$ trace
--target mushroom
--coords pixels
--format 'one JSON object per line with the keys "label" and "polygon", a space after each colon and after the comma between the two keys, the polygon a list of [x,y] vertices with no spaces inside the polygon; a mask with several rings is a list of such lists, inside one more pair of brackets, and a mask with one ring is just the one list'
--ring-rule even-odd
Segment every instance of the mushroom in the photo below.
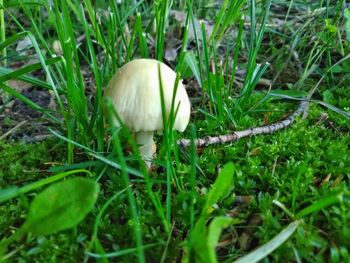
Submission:
{"label": "mushroom", "polygon": [[[136,141],[139,146],[140,153],[148,166],[150,166],[150,160],[156,151],[156,147],[153,138],[154,132],[163,130],[163,123],[160,88],[160,79],[162,87],[166,114],[167,118],[169,117],[175,84],[176,74],[170,67],[163,63],[153,59],[136,59],[124,65],[117,71],[108,84],[104,96],[110,98],[113,105],[122,122],[132,131],[136,133]],[[190,101],[181,80],[178,83],[175,99],[174,111],[178,108],[173,126],[174,129],[183,132],[188,124],[190,116]],[[118,128],[121,125],[116,117],[113,121]],[[159,78],[159,72],[161,77]]]}

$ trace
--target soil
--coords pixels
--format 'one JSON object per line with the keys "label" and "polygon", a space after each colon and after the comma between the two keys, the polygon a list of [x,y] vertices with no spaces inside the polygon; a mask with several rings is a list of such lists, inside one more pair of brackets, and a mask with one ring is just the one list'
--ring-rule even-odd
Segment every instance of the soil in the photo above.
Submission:
{"label": "soil", "polygon": [[[5,106],[1,100],[0,103],[0,120],[0,138],[14,140],[23,140],[26,142],[33,142],[47,138],[49,136],[49,132],[47,128],[49,123],[48,120],[44,118],[43,114],[34,109],[33,109],[18,99],[14,98]],[[28,98],[45,109],[50,105],[50,96],[49,91],[35,88],[22,90],[21,94]]]}

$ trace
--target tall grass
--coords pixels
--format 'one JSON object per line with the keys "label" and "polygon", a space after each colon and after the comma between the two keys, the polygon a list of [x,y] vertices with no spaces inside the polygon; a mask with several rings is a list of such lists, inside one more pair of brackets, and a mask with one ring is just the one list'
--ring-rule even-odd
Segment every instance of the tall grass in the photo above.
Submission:
{"label": "tall grass", "polygon": [[[233,89],[233,85],[238,62],[238,56],[241,46],[244,20],[242,10],[244,1],[225,1],[221,8],[212,32],[208,39],[204,22],[200,22],[200,32],[197,31],[192,13],[192,22],[195,38],[197,50],[197,57],[199,65],[201,86],[204,93],[208,95],[208,110],[204,107],[202,111],[208,118],[216,119],[220,127],[235,127],[237,124],[236,120],[248,113],[244,110],[249,98],[257,83],[268,67],[268,64],[262,65],[257,64],[257,58],[267,22],[271,1],[266,1],[260,23],[257,25],[256,16],[256,1],[249,1],[250,19],[250,34],[244,37],[249,40],[249,52],[245,79],[243,84],[243,88],[239,91]],[[219,44],[224,39],[225,33],[233,25],[235,25],[234,30],[229,32],[231,34],[236,33],[235,43],[233,51],[227,50],[227,54],[233,52],[232,70],[223,70],[220,64],[224,64],[228,69],[228,61],[223,63],[218,60],[217,48]],[[202,97],[203,105],[207,99]],[[226,55],[227,61],[230,56]],[[199,48],[202,47],[202,52]]]}
{"label": "tall grass", "polygon": [[[22,38],[28,36],[31,40],[40,63],[11,71],[2,68],[2,79],[22,79],[54,91],[58,108],[57,112],[42,108],[4,84],[0,88],[45,114],[53,122],[53,127],[65,136],[54,133],[67,142],[67,165],[75,163],[75,147],[83,148],[89,155],[118,169],[123,179],[130,207],[130,215],[134,223],[133,227],[138,259],[141,263],[145,260],[143,249],[142,233],[140,226],[138,209],[128,173],[132,170],[128,165],[123,153],[123,148],[119,137],[121,133],[113,127],[110,131],[112,135],[112,148],[118,159],[112,162],[101,154],[107,150],[105,123],[103,112],[103,87],[120,66],[138,56],[145,57],[153,56],[149,43],[150,35],[155,37],[154,57],[162,62],[165,48],[167,30],[173,1],[159,1],[154,6],[152,19],[145,23],[143,10],[147,8],[142,1],[133,6],[132,1],[126,1],[119,7],[115,1],[109,1],[109,13],[99,13],[90,0],[54,1],[51,6],[46,1],[32,4],[19,0],[17,5],[31,22],[31,32],[26,31],[22,21],[12,16],[11,18],[23,31],[10,37],[7,43],[2,36],[1,47],[3,51]],[[211,36],[207,38],[203,22],[198,33],[194,25],[193,1],[186,1],[181,4],[188,10],[180,52],[176,67],[180,73],[188,61],[186,60],[189,28],[192,24],[195,33],[199,68],[200,84],[203,90],[202,94],[208,93],[209,114],[224,125],[227,114],[233,122],[231,104],[224,80],[233,80],[227,75],[222,79],[216,47],[223,38],[227,29],[238,21],[242,25],[240,14],[244,1],[235,2],[225,1]],[[174,105],[174,99],[169,117],[164,115],[163,149],[161,154],[166,176],[166,199],[163,205],[158,194],[152,191],[153,184],[146,169],[142,168],[140,172],[146,185],[147,192],[163,224],[165,232],[169,234],[172,221],[172,200],[173,192],[183,189],[176,172],[177,168],[181,166],[180,152],[176,143],[177,135],[172,129],[178,105]],[[47,12],[47,24],[54,32],[52,39],[46,39],[42,34],[45,28],[41,19],[36,16],[43,11]],[[94,94],[87,94],[87,89],[82,72],[83,67],[92,72]],[[192,192],[195,188],[195,148],[191,149],[191,176],[189,180]],[[49,43],[57,39],[60,43],[63,53],[62,57],[56,58]],[[26,74],[43,67],[46,77],[47,83]],[[130,132],[124,133],[135,152],[139,152]],[[191,206],[190,223],[193,229],[195,215],[194,206]],[[77,32],[83,32],[84,42],[79,41]],[[176,84],[180,81],[181,76],[177,75]],[[214,62],[214,72],[211,63],[212,58]],[[240,36],[242,36],[242,26],[240,27]],[[234,65],[238,64],[236,55]],[[203,105],[207,104],[204,96]],[[235,51],[239,51],[238,43]],[[196,133],[192,131],[193,139]],[[134,21],[129,20],[133,15]],[[2,35],[6,30],[1,29]],[[256,6],[253,0],[251,5]],[[203,112],[207,111],[204,106]]]}
{"label": "tall grass", "polygon": [[[128,200],[130,207],[130,211],[131,217],[133,221],[133,230],[134,232],[137,251],[138,261],[141,262],[145,262],[145,257],[143,249],[143,245],[141,228],[141,224],[139,218],[139,214],[135,199],[134,193],[130,187],[130,178],[126,170],[126,166],[127,166],[118,134],[116,129],[113,125],[113,117],[110,113],[109,122],[112,126],[112,139],[114,147],[113,146],[113,151],[116,152],[121,168],[122,177],[125,185],[123,186],[126,188]],[[113,105],[109,103],[109,112],[112,112]]]}
{"label": "tall grass", "polygon": [[[51,122],[52,133],[67,144],[66,165],[62,169],[67,170],[88,167],[96,174],[96,180],[102,182],[106,178],[122,178],[122,186],[115,185],[115,192],[102,207],[95,224],[93,240],[97,253],[88,255],[101,258],[134,254],[139,262],[146,262],[145,249],[151,247],[141,226],[145,224],[149,207],[147,203],[148,198],[159,222],[160,242],[163,247],[164,239],[170,240],[175,223],[174,214],[174,196],[183,192],[189,195],[189,208],[184,220],[184,235],[189,232],[189,243],[193,242],[191,234],[194,228],[200,205],[197,198],[199,185],[197,181],[204,173],[198,167],[197,150],[193,143],[189,150],[180,149],[176,143],[179,136],[173,127],[178,107],[174,95],[170,114],[166,114],[163,97],[162,104],[164,131],[159,143],[161,147],[157,157],[153,162],[164,170],[158,174],[147,169],[138,153],[138,148],[131,132],[125,127],[116,128],[110,120],[118,115],[111,105],[104,108],[103,90],[111,76],[123,65],[136,57],[153,58],[164,62],[169,24],[173,23],[169,10],[177,8],[186,15],[178,58],[172,63],[177,72],[174,94],[186,68],[190,68],[198,83],[201,95],[201,104],[195,106],[199,113],[197,118],[214,121],[219,133],[237,127],[243,118],[252,112],[251,100],[258,82],[270,67],[268,62],[260,64],[258,58],[262,48],[263,37],[267,29],[267,24],[272,1],[234,1],[224,0],[220,7],[213,1],[155,1],[153,6],[147,5],[146,1],[124,1],[120,4],[113,0],[107,1],[101,10],[94,1],[89,0],[45,1],[30,2],[21,0],[10,2],[30,21],[30,25],[25,25],[23,20],[12,15],[4,2],[0,0],[0,50],[2,57],[0,61],[0,89],[40,112]],[[119,251],[108,253],[98,239],[96,230],[103,212],[111,207],[112,202],[120,192],[120,188],[126,192],[128,207],[127,215],[133,235],[134,248],[123,248]],[[56,111],[45,109],[5,83],[9,79],[18,79],[54,92],[58,107]],[[332,67],[331,50],[331,35],[324,44],[322,37],[317,39],[310,50],[298,85],[300,89],[317,66],[320,59],[326,54],[327,67]],[[25,37],[29,37],[38,62],[18,69],[10,69],[6,67],[7,50],[13,50],[14,45]],[[310,22],[302,26],[291,38],[292,51],[303,40],[301,36]],[[316,207],[312,206],[296,215],[304,216],[336,202],[337,196]],[[8,34],[5,40],[5,12],[20,32]],[[210,14],[205,16],[213,5],[217,8],[211,34],[207,33],[205,20],[213,18]],[[63,56],[56,56],[51,47],[53,40],[58,40],[63,50]],[[241,89],[236,87],[237,70],[244,67],[245,74]],[[191,124],[186,134],[194,141],[197,135],[195,126]],[[297,184],[293,187],[292,208],[296,213]],[[135,190],[138,186],[147,197],[145,202],[138,201],[139,193]],[[45,76],[41,78],[32,77],[29,73],[41,69]],[[75,154],[78,148],[84,151],[89,162]],[[88,87],[83,70],[88,71],[92,81]],[[126,144],[132,148],[133,156],[126,155]],[[240,53],[244,53],[245,66],[240,65]],[[228,44],[224,54],[219,52],[222,44]],[[288,4],[287,20],[294,2]],[[167,259],[167,245],[165,245],[163,261]],[[195,45],[192,52],[189,47],[191,40]],[[43,13],[48,14],[44,19],[39,16]],[[327,0],[327,18],[330,6]],[[194,36],[188,36],[191,28]],[[197,18],[201,14],[198,28]],[[161,94],[162,83],[159,77]],[[341,8],[338,2],[336,9]]]}

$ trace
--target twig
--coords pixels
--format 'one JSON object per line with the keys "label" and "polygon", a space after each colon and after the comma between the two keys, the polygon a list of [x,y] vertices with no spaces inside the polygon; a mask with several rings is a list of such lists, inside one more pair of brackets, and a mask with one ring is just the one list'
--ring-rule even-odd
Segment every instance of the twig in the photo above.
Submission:
{"label": "twig", "polygon": [[21,122],[16,125],[16,126],[9,130],[7,132],[0,136],[0,140],[3,140],[4,139],[11,134],[21,127],[23,125],[27,123],[27,121],[25,120]]}
{"label": "twig", "polygon": [[[242,131],[237,131],[231,134],[215,136],[215,137],[208,136],[203,138],[199,138],[193,141],[197,147],[201,147],[210,145],[215,144],[222,144],[234,141],[237,141],[242,138],[262,134],[270,134],[281,129],[285,128],[289,126],[294,122],[295,118],[303,113],[307,110],[308,101],[301,101],[297,109],[289,116],[283,120],[272,124],[263,126],[250,128]],[[190,146],[192,140],[186,139],[182,139],[177,141],[178,146],[186,147]]]}

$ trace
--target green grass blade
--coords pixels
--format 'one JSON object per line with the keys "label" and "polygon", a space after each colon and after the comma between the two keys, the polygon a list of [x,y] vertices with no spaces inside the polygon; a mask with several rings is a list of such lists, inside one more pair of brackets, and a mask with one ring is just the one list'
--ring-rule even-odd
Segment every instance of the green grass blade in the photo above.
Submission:
{"label": "green grass blade", "polygon": [[[98,145],[98,151],[102,151],[104,146],[104,141],[105,133],[103,116],[102,101],[102,78],[97,61],[95,51],[93,46],[91,37],[89,31],[89,27],[84,14],[84,10],[82,5],[79,13],[80,19],[83,23],[84,28],[86,36],[86,40],[90,56],[91,63],[90,64],[92,68],[93,73],[96,87],[96,98],[94,106],[96,110],[95,111],[98,117],[93,117],[90,119],[96,119],[96,122],[90,123],[90,127],[96,127],[96,134]],[[79,1],[76,1],[76,5],[79,6]]]}
{"label": "green grass blade", "polygon": [[114,146],[114,151],[117,155],[121,166],[121,170],[122,176],[127,192],[128,201],[130,206],[130,211],[133,222],[133,227],[136,245],[136,250],[139,262],[145,262],[145,257],[143,243],[142,232],[141,227],[141,223],[139,219],[139,213],[137,207],[135,196],[130,187],[130,180],[129,176],[127,172],[127,165],[123,154],[122,149],[116,128],[113,124],[113,118],[112,113],[114,108],[110,101],[107,105],[109,116],[109,122],[112,127],[112,139]]}
{"label": "green grass blade", "polygon": [[[1,40],[0,51],[2,51],[8,46],[12,44],[22,38],[28,35],[28,32],[27,31],[23,32],[17,33],[11,36],[5,40]],[[7,56],[3,54],[3,57],[5,57]],[[3,36],[4,38],[5,39],[5,36]],[[4,26],[3,23],[2,26]],[[1,27],[0,30],[2,29]]]}
{"label": "green grass blade", "polygon": [[132,5],[133,6],[129,9],[121,20],[121,24],[125,24],[127,20],[136,10],[137,12],[137,10],[141,5],[142,3],[143,5],[144,0],[139,0],[141,1],[136,2],[136,4]]}
{"label": "green grass blade", "polygon": [[[96,217],[93,229],[93,233],[90,242],[87,247],[85,253],[88,257],[88,253],[91,253],[92,246],[94,246],[96,250],[99,254],[105,255],[106,253],[103,248],[101,243],[98,238],[98,236],[99,226],[102,220],[102,217],[104,213],[107,209],[113,202],[113,201],[126,191],[126,189],[123,189],[108,199],[101,208]],[[108,260],[103,260],[108,258],[104,258],[102,255],[101,261],[104,262],[108,262]],[[88,262],[88,261],[87,257],[84,261],[84,262]]]}
{"label": "green grass blade", "polygon": [[24,186],[19,188],[15,186],[3,189],[0,190],[0,203],[4,202],[17,197],[19,196],[35,190],[41,187],[59,180],[70,175],[80,173],[85,173],[91,176],[91,172],[83,169],[76,169],[78,170],[74,170],[57,174],[49,177]]}
{"label": "green grass blade", "polygon": [[[190,233],[191,233],[194,227],[195,219],[195,204],[196,184],[196,169],[197,157],[196,150],[197,150],[195,145],[194,142],[196,138],[196,130],[194,125],[191,125],[191,150],[190,154],[191,166],[190,176],[189,183],[191,187],[191,203],[189,216],[190,228]],[[190,235],[190,239],[189,242],[191,242],[191,239],[192,235]]]}
{"label": "green grass blade", "polygon": [[6,44],[6,37],[5,24],[4,7],[3,9],[4,4],[3,0],[0,0],[0,37],[0,41],[1,45],[0,46],[1,55],[4,59],[5,58],[2,63],[5,67],[7,63],[6,59],[7,55]]}
{"label": "green grass blade", "polygon": [[[28,73],[42,68],[42,64],[40,63],[34,63],[14,71],[6,70],[11,72],[8,73],[3,75],[0,75],[0,82],[6,82],[7,80],[14,79],[18,79],[23,75]],[[47,66],[52,65],[58,62],[60,62],[63,60],[59,57],[54,57],[45,60],[45,65]],[[35,78],[30,78],[33,79]]]}
{"label": "green grass blade", "polygon": [[228,94],[231,95],[233,88],[236,73],[236,69],[238,64],[238,58],[239,52],[241,48],[242,37],[244,29],[244,19],[241,17],[239,25],[238,32],[235,44],[233,57],[233,61],[231,77],[229,87]]}
{"label": "green grass blade", "polygon": [[15,0],[7,0],[9,1],[5,1],[5,3],[4,7],[6,8],[10,8],[19,7],[23,4],[27,5],[28,6],[45,6],[47,5],[47,1],[41,0],[21,0],[23,1]]}
{"label": "green grass blade", "polygon": [[143,159],[141,157],[139,153],[139,149],[137,144],[131,133],[124,124],[120,117],[118,115],[114,108],[113,109],[113,113],[116,118],[117,118],[119,123],[120,123],[128,138],[128,142],[131,146],[132,150],[136,157],[142,169],[139,177],[143,176],[146,184],[147,190],[148,195],[149,195],[154,206],[163,224],[166,233],[169,233],[170,229],[170,227],[168,223],[167,222],[166,215],[159,197],[158,193],[154,192],[154,191],[150,176]]}
{"label": "green grass blade", "polygon": [[209,53],[208,48],[209,46],[207,42],[206,35],[205,25],[202,20],[201,22],[200,20],[200,25],[201,35],[202,45],[204,60],[204,64],[205,68],[207,85],[206,90],[208,93],[210,100],[209,107],[210,105],[210,112],[212,113],[211,109],[213,105],[217,104],[215,103],[213,91],[211,78],[210,65]]}
{"label": "green grass blade", "polygon": [[346,192],[342,192],[334,194],[333,194],[326,196],[321,199],[316,201],[311,205],[305,208],[296,214],[297,217],[303,217],[307,215],[312,213],[317,212],[331,205],[341,202],[343,202],[344,198],[344,196],[346,197],[350,197],[350,193]]}
{"label": "green grass blade", "polygon": [[189,67],[194,75],[198,83],[201,83],[201,71],[198,65],[197,60],[194,53],[190,51],[191,52],[186,52],[184,56],[184,63],[186,63]]}
{"label": "green grass blade", "polygon": [[[34,86],[40,87],[46,89],[51,89],[51,86],[47,83],[43,81],[27,75],[19,75],[15,74],[16,76],[15,78],[22,81],[32,84]],[[16,72],[15,70],[11,70],[6,68],[0,67],[0,73],[1,79],[4,75],[11,74],[14,72]],[[65,94],[66,93],[62,90],[58,90],[61,94]]]}
{"label": "green grass blade", "polygon": [[167,225],[170,227],[167,229],[170,229],[171,213],[171,197],[172,185],[171,181],[173,171],[173,167],[170,162],[171,158],[171,135],[172,131],[170,129],[169,131],[168,121],[168,117],[166,113],[166,110],[164,96],[162,81],[160,63],[158,66],[158,72],[159,88],[161,105],[163,125],[163,141],[165,145],[166,151],[166,179],[167,183],[166,194],[166,215]]}
{"label": "green grass blade", "polygon": [[241,8],[244,2],[244,0],[233,1],[229,1],[225,0],[225,1],[221,8],[216,20],[215,19],[215,24],[214,28],[210,37],[210,43],[215,43],[216,46],[222,39],[224,34],[233,22],[235,22],[240,15]]}
{"label": "green grass blade", "polygon": [[243,86],[240,93],[240,97],[237,101],[237,106],[236,113],[239,113],[241,111],[241,107],[245,105],[252,92],[254,89],[257,82],[256,76],[261,74],[257,74],[260,70],[256,68],[257,62],[256,63],[258,52],[259,54],[261,44],[265,30],[269,13],[271,2],[271,0],[267,0],[265,3],[262,21],[261,22],[261,26],[256,36],[256,0],[250,0],[250,16],[251,28],[250,33],[249,52],[247,70]]}
{"label": "green grass blade", "polygon": [[[90,256],[91,257],[100,259],[105,258],[112,258],[119,257],[130,254],[133,254],[138,251],[138,250],[137,246],[136,248],[132,248],[122,249],[118,251],[104,254],[99,254],[87,252],[86,254]],[[143,245],[142,248],[144,250],[158,246],[162,244],[163,243],[153,243],[155,244],[151,244]]]}
{"label": "green grass blade", "polygon": [[301,221],[295,221],[290,224],[276,236],[271,240],[267,243],[245,256],[238,259],[238,260],[234,261],[234,263],[253,263],[258,262],[264,258],[271,253],[285,242],[295,231],[301,223]]}
{"label": "green grass blade", "polygon": [[35,50],[41,65],[43,69],[46,74],[46,77],[51,87],[54,92],[56,98],[62,112],[64,112],[64,107],[57,88],[55,84],[52,79],[50,71],[47,65],[46,66],[46,61],[47,61],[44,57],[40,48],[36,40],[31,32],[27,31],[24,31],[25,34],[21,34],[22,37],[26,35],[30,40]]}
{"label": "green grass blade", "polygon": [[[49,129],[51,133],[55,134],[54,135],[62,140],[67,142],[84,150],[87,151],[88,154],[101,161],[117,169],[121,169],[121,165],[118,163],[114,161],[110,160],[102,155],[87,147],[74,141],[67,138],[56,132],[51,129]],[[139,177],[143,178],[143,174],[139,171],[131,167],[126,167],[126,171],[131,174],[136,176]]]}
{"label": "green grass blade", "polygon": [[165,19],[166,15],[165,14],[166,10],[166,6],[169,2],[166,0],[162,1],[159,1],[159,2],[155,4],[155,11],[156,31],[157,29],[156,36],[156,54],[155,56],[157,60],[162,61],[163,61],[163,51],[165,43],[165,23],[166,23]]}
{"label": "green grass blade", "polygon": [[46,116],[51,120],[59,124],[63,123],[60,120],[49,113],[46,109],[42,108],[42,107],[26,97],[14,89],[8,86],[3,83],[0,83],[0,89],[4,90],[4,91],[20,100],[24,103],[26,104],[33,109],[39,112],[40,112]]}
{"label": "green grass blade", "polygon": [[228,195],[232,190],[234,186],[234,179],[235,169],[233,163],[226,163],[220,172],[208,194],[206,196],[206,201],[204,206],[202,210],[201,216],[205,217],[210,214],[213,210],[213,205],[217,202],[222,198]]}
{"label": "green grass blade", "polygon": [[148,58],[149,56],[149,52],[147,44],[146,37],[145,33],[143,32],[142,25],[142,17],[140,13],[137,13],[136,17],[135,26],[136,31],[138,35],[138,38],[140,47],[141,57],[144,58]]}
{"label": "green grass blade", "polygon": [[[196,29],[195,19],[192,8],[192,1],[190,1],[189,6],[189,13],[190,17],[195,40],[196,46],[197,55],[199,67],[200,82],[198,83],[203,90],[204,82],[204,77],[202,69],[203,69],[203,63],[201,54],[200,49],[201,44],[200,44],[198,36],[197,27]],[[202,103],[205,104],[204,97],[204,93],[202,90]]]}

